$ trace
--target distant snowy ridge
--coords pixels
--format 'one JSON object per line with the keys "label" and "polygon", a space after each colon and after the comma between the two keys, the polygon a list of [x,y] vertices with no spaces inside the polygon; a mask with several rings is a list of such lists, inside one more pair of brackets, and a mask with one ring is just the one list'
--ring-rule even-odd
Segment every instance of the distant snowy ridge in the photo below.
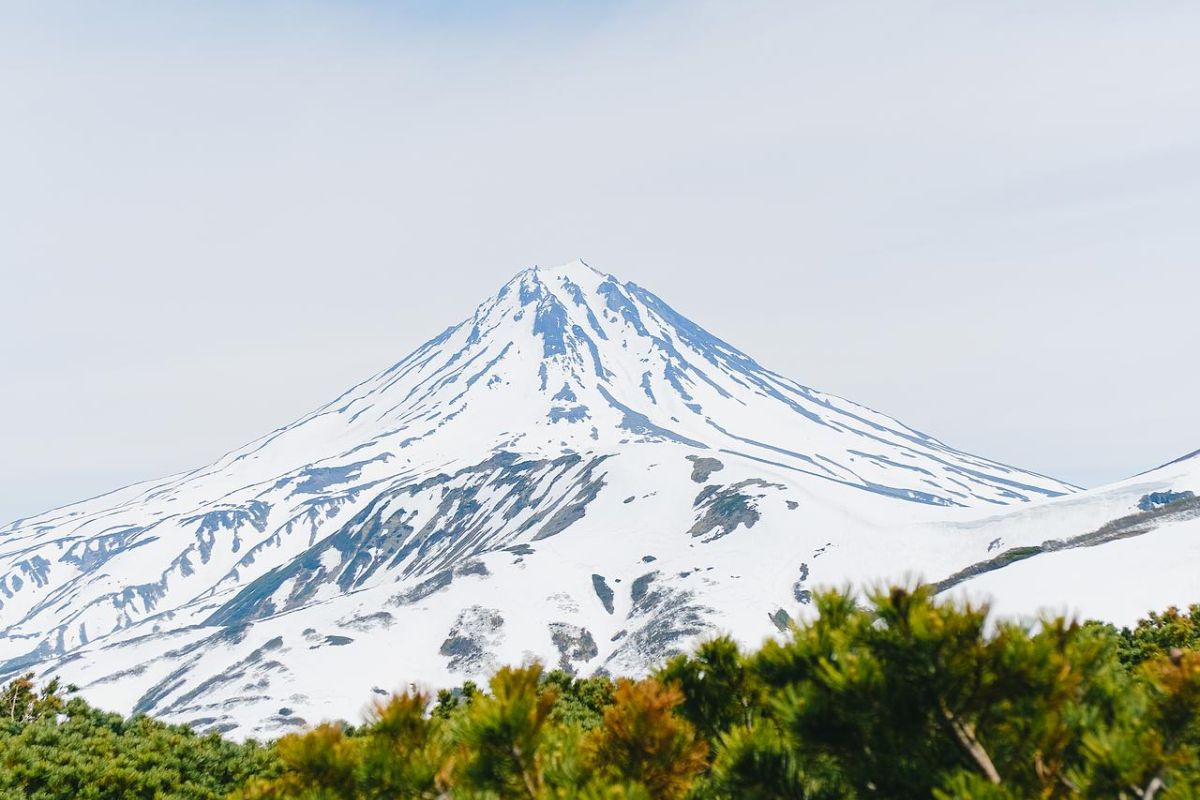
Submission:
{"label": "distant snowy ridge", "polygon": [[465,319],[320,409],[192,472],[128,488],[0,529],[0,673],[28,669],[69,677],[102,703],[247,735],[273,733],[328,716],[353,717],[369,695],[412,680],[444,686],[532,656],[575,671],[634,672],[718,629],[754,642],[804,612],[812,586],[914,574],[939,579],[987,558],[981,525],[1016,505],[1053,506],[1081,497],[1071,485],[961,452],[876,411],[787,380],[696,325],[642,288],[576,262],[560,268],[523,270]]}
{"label": "distant snowy ridge", "polygon": [[992,598],[1001,613],[1032,616],[1039,612],[1083,614],[1128,625],[1149,611],[1200,602],[1200,460],[1200,450],[1113,485],[948,527],[947,534],[988,538],[988,554],[941,580],[950,593]]}

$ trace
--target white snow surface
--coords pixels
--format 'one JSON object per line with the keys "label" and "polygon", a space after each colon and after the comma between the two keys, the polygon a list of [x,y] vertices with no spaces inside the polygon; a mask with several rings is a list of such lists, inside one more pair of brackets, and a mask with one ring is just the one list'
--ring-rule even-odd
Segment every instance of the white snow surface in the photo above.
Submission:
{"label": "white snow surface", "polygon": [[[945,578],[1011,548],[1078,536],[1200,487],[1200,458],[1190,458],[1105,489],[1079,493],[1070,485],[955,450],[878,412],[780,377],[677,313],[650,292],[576,262],[559,268],[523,270],[467,318],[322,408],[198,470],[137,485],[0,528],[0,676],[27,670],[77,683],[92,702],[124,712],[139,711],[237,736],[272,736],[326,718],[356,719],[373,696],[414,684],[437,688],[485,678],[497,665],[536,659],[577,672],[635,674],[719,631],[756,645],[789,617],[804,615],[814,586]],[[1153,510],[1136,536],[1033,556],[960,582],[950,591],[995,598],[997,609],[1022,614],[1059,605],[1125,622],[1150,607],[1189,600],[1197,522]]]}
{"label": "white snow surface", "polygon": [[943,527],[949,534],[986,532],[993,555],[1008,549],[1041,545],[1112,529],[1113,533],[1099,544],[1079,546],[1035,555],[970,579],[951,590],[954,594],[990,600],[994,611],[1005,616],[1032,619],[1048,614],[1095,618],[1130,627],[1149,611],[1175,606],[1182,608],[1200,601],[1200,465],[1200,451],[1169,464],[1112,485],[979,519]]}

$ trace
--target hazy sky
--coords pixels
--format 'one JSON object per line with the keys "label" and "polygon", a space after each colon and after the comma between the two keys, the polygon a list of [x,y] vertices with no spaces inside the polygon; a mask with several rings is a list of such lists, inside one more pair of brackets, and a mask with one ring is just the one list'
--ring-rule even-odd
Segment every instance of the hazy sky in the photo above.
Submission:
{"label": "hazy sky", "polygon": [[463,316],[521,267],[579,258],[644,286],[780,373],[877,408],[961,448],[1088,486],[1117,479],[1200,447],[1200,314],[1200,5],[1188,2],[567,3],[513,2],[0,2],[0,523],[139,480],[197,466],[325,402]]}

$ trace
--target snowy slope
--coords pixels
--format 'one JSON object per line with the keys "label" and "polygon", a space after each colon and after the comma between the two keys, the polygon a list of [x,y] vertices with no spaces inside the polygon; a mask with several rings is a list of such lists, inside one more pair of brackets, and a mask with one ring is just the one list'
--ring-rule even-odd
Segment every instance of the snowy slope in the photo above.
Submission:
{"label": "snowy slope", "polygon": [[685,318],[648,291],[578,263],[519,273],[465,320],[315,412],[203,467],[17,522],[0,531],[0,673],[32,668],[76,681],[95,701],[247,735],[271,733],[328,716],[353,717],[369,695],[411,681],[441,685],[484,676],[496,664],[534,657],[578,671],[638,671],[712,630],[729,630],[751,643],[773,632],[806,605],[809,586],[903,575],[947,576],[987,557],[990,538],[976,520],[1033,501],[1069,504],[1073,486],[963,453],[877,412],[779,376]]}
{"label": "snowy slope", "polygon": [[1155,469],[1106,487],[950,527],[949,535],[988,539],[990,554],[967,569],[950,591],[992,601],[997,612],[1012,616],[1032,617],[1044,612],[1099,619],[1130,626],[1148,611],[1200,602],[1200,451]]}

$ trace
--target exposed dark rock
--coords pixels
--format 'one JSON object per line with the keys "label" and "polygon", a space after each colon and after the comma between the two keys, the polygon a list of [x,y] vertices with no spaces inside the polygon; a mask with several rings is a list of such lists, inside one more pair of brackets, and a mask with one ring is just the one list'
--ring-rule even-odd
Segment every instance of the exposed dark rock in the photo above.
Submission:
{"label": "exposed dark rock", "polygon": [[588,407],[581,405],[566,407],[552,407],[548,414],[549,420],[553,423],[563,420],[571,423],[580,422],[589,418]]}
{"label": "exposed dark rock", "polygon": [[631,585],[631,599],[635,608],[645,598],[652,583],[659,574],[658,572],[652,572],[643,575],[633,581]]}
{"label": "exposed dark rock", "polygon": [[1192,491],[1186,491],[1178,492],[1169,490],[1167,491],[1148,493],[1141,498],[1138,503],[1138,508],[1142,511],[1151,511],[1181,500],[1186,500],[1196,497]]}
{"label": "exposed dark rock", "polygon": [[724,465],[719,459],[708,457],[702,457],[694,455],[690,455],[686,458],[691,461],[693,465],[691,476],[691,480],[700,483],[705,483],[713,472],[724,470]]}
{"label": "exposed dark rock", "polygon": [[351,643],[355,640],[350,637],[335,635],[329,635],[324,637],[322,644],[334,646],[343,646]]}
{"label": "exposed dark rock", "polygon": [[389,453],[383,453],[369,460],[331,467],[310,466],[300,471],[297,475],[281,479],[276,485],[277,489],[289,482],[294,483],[289,498],[299,494],[317,494],[332,486],[354,481],[360,477],[363,467],[377,461],[385,462],[394,457]]}
{"label": "exposed dark rock", "polygon": [[384,611],[364,615],[356,616],[349,619],[339,620],[338,624],[344,627],[364,632],[379,628],[390,628],[394,621],[393,614]]}
{"label": "exposed dark rock", "polygon": [[307,727],[308,724],[305,718],[297,716],[274,715],[268,718],[268,722],[278,726],[287,727],[302,728]]}
{"label": "exposed dark rock", "polygon": [[[183,664],[142,695],[134,705],[134,713],[176,713],[188,710],[194,700],[221,686],[272,672],[286,671],[286,666],[274,659],[263,660],[267,654],[284,650],[283,638],[277,636],[255,649],[244,658],[228,667],[224,671],[205,680],[163,705],[165,700],[184,686],[188,674],[197,662],[198,656],[187,658]],[[209,637],[205,642],[215,641],[217,637]]]}
{"label": "exposed dark rock", "polygon": [[[553,459],[524,459],[512,452],[499,452],[479,463],[459,470],[452,475],[441,474],[413,483],[404,483],[384,489],[335,532],[317,542],[291,562],[271,570],[243,587],[234,597],[210,615],[204,624],[221,625],[263,618],[310,603],[321,586],[333,582],[344,593],[363,586],[380,570],[396,571],[402,577],[425,575],[451,568],[485,552],[511,546],[515,538],[543,539],[560,533],[583,516],[605,482],[601,466],[609,456],[600,454],[586,459],[572,452]],[[435,511],[418,516],[410,501],[419,497],[437,499]],[[547,494],[544,488],[559,481],[572,481],[567,491]],[[518,525],[507,524],[517,515],[533,509]],[[416,601],[401,596],[400,603]],[[336,555],[331,567],[330,551]]]}
{"label": "exposed dark rock", "polygon": [[455,568],[454,574],[460,577],[472,575],[487,576],[490,574],[485,563],[478,559],[471,559]]}
{"label": "exposed dark rock", "polygon": [[216,717],[201,717],[200,718],[190,719],[185,723],[187,726],[197,730],[201,730],[218,721]]}
{"label": "exposed dark rock", "polygon": [[801,563],[800,568],[800,577],[793,585],[793,598],[804,606],[811,602],[811,591],[804,587],[809,575],[809,569],[807,563]]}
{"label": "exposed dark rock", "polygon": [[576,483],[577,490],[573,498],[565,505],[556,510],[539,532],[533,536],[533,540],[541,540],[557,534],[585,515],[587,505],[593,501],[604,484],[603,475],[592,477],[593,470],[601,464],[605,457],[594,458],[584,471],[581,477]]}
{"label": "exposed dark rock", "polygon": [[[88,539],[82,539],[75,542],[57,559],[61,562],[73,564],[82,571],[90,571],[102,565],[113,556],[156,541],[158,537],[148,536],[142,540],[138,538],[148,528],[129,526]],[[35,556],[31,560],[18,563],[23,571],[33,579],[38,587],[44,583],[45,568],[49,567],[49,562],[39,556]],[[31,569],[25,565],[32,562],[42,569]]]}
{"label": "exposed dark rock", "polygon": [[592,581],[594,590],[606,611],[610,614],[614,614],[614,591],[608,586],[604,577],[598,574],[592,574]]}
{"label": "exposed dark rock", "polygon": [[729,534],[741,524],[750,529],[760,518],[756,501],[766,495],[762,492],[751,494],[745,490],[756,488],[785,488],[778,484],[772,484],[756,479],[748,479],[726,487],[715,485],[706,486],[697,496],[693,506],[702,512],[688,533],[693,537],[704,537],[701,541],[710,542]]}
{"label": "exposed dark rock", "polygon": [[504,621],[498,610],[473,606],[460,612],[447,637],[442,644],[439,651],[442,655],[449,657],[449,671],[473,674],[489,671],[496,665],[492,650],[501,640]]}
{"label": "exposed dark rock", "polygon": [[630,622],[637,625],[606,660],[606,664],[652,663],[679,653],[692,638],[711,629],[707,616],[712,613],[711,609],[696,602],[694,592],[674,589],[664,584],[652,584],[654,573],[642,578],[652,578],[645,583],[639,599],[629,613]]}
{"label": "exposed dark rock", "polygon": [[453,579],[453,572],[448,569],[439,572],[409,589],[392,596],[389,600],[389,604],[397,606],[408,605],[415,603],[450,585]]}
{"label": "exposed dark rock", "polygon": [[549,625],[552,641],[560,653],[559,668],[571,674],[576,673],[574,662],[586,662],[596,657],[599,651],[592,634],[585,628],[561,622],[556,622]]}

